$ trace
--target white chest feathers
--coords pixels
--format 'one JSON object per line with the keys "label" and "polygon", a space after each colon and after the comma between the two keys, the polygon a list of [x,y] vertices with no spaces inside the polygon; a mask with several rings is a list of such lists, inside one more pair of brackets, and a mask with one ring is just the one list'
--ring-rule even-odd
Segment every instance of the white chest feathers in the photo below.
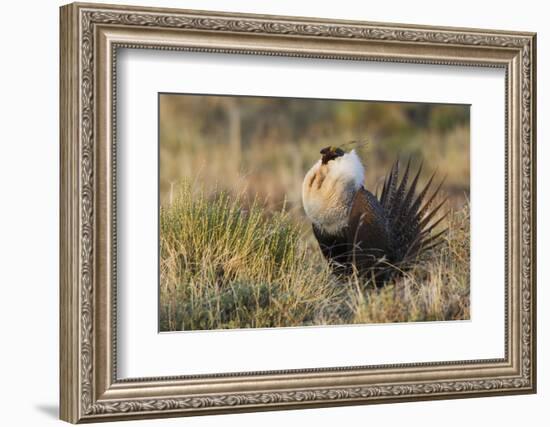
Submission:
{"label": "white chest feathers", "polygon": [[364,169],[359,158],[354,150],[330,161],[323,165],[320,159],[308,172],[302,184],[302,196],[305,213],[314,224],[323,231],[329,234],[339,234],[347,226],[350,208],[356,191],[363,185],[364,177]]}

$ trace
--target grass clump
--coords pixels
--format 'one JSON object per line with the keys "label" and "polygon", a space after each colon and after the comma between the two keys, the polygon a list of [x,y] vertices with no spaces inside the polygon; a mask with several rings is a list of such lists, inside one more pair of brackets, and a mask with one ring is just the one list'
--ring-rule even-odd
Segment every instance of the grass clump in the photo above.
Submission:
{"label": "grass clump", "polygon": [[322,303],[339,293],[326,269],[313,268],[300,244],[301,231],[289,218],[284,210],[266,215],[257,199],[244,208],[242,199],[223,192],[207,197],[202,193],[194,193],[189,186],[185,186],[171,206],[161,209],[160,220],[161,330],[177,330],[284,326],[322,323],[326,311]]}

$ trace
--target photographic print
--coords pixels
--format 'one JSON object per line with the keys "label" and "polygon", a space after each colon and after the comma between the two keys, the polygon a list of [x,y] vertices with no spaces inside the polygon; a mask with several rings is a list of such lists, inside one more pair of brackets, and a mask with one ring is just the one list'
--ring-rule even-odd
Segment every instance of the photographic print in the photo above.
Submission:
{"label": "photographic print", "polygon": [[60,9],[60,313],[60,419],[77,423],[536,393],[537,366],[536,307],[536,34],[531,32],[461,28],[112,5],[74,4]]}
{"label": "photographic print", "polygon": [[159,278],[160,332],[246,328],[273,328],[376,323],[469,320],[470,286],[469,192],[470,186],[470,106],[462,105],[343,100],[160,93],[159,98]]}

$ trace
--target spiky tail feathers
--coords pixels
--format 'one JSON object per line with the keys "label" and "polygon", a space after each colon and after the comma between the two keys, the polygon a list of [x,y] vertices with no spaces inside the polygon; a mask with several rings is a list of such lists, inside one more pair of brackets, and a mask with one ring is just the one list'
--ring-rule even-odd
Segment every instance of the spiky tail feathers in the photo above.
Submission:
{"label": "spiky tail feathers", "polygon": [[436,202],[445,178],[440,181],[435,190],[430,191],[437,172],[433,173],[427,183],[418,194],[416,193],[422,168],[421,163],[409,186],[411,158],[409,158],[401,178],[399,159],[395,162],[385,179],[380,195],[377,196],[386,213],[390,235],[390,262],[398,266],[410,263],[419,257],[422,253],[438,246],[444,242],[443,238],[448,229],[437,230],[449,212],[440,213],[447,199]]}

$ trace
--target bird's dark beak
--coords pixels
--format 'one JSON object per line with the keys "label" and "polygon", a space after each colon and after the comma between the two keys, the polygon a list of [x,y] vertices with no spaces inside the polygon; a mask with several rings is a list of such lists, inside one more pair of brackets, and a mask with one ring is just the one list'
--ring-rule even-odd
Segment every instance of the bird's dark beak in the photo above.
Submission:
{"label": "bird's dark beak", "polygon": [[341,149],[336,147],[337,148],[331,146],[323,148],[321,151],[320,149],[320,154],[322,154],[322,164],[327,164],[329,161],[341,156],[343,156],[345,152]]}

